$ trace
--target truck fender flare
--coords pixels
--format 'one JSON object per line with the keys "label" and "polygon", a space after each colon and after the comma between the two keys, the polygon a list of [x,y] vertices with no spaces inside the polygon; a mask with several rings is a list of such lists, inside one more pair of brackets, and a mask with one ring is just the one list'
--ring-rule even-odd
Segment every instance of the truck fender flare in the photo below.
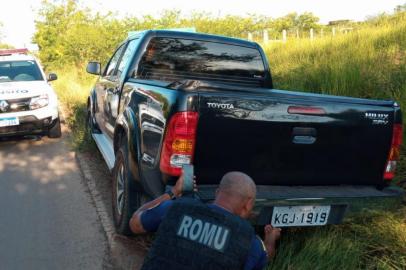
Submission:
{"label": "truck fender flare", "polygon": [[127,108],[117,117],[114,133],[114,151],[116,152],[118,149],[119,137],[122,132],[126,135],[128,148],[129,160],[129,164],[134,180],[140,184],[140,177],[139,162],[141,154],[140,151],[139,128],[137,117],[131,109]]}

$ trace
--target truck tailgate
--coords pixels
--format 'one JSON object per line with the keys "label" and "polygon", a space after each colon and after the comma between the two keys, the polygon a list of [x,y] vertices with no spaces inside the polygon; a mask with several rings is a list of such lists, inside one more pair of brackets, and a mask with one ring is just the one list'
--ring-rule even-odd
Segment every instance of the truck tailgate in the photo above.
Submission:
{"label": "truck tailgate", "polygon": [[204,91],[199,92],[199,119],[195,159],[196,174],[201,184],[217,184],[225,172],[235,170],[244,172],[250,175],[258,185],[336,185],[340,184],[361,185],[383,185],[383,174],[391,142],[394,114],[393,102],[356,99],[330,96],[302,94],[271,90],[263,93]]}

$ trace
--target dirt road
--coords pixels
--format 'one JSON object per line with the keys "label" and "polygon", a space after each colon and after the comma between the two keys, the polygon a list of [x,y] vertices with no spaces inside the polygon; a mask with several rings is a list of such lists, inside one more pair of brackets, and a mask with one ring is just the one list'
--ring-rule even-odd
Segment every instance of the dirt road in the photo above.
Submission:
{"label": "dirt road", "polygon": [[105,235],[101,227],[99,219],[75,159],[74,154],[69,148],[65,139],[49,139],[45,137],[39,140],[35,139],[16,139],[0,140],[0,269],[102,269],[111,268],[109,254]]}

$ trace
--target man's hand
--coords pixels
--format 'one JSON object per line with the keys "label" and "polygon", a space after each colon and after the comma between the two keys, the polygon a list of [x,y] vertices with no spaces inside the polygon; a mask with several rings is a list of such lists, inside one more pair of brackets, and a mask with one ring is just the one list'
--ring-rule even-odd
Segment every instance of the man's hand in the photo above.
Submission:
{"label": "man's hand", "polygon": [[[172,193],[176,196],[174,197],[178,197],[182,196],[183,192],[183,185],[184,179],[183,172],[182,174],[177,181],[174,187],[172,187]],[[193,184],[194,188],[194,192],[196,192],[198,191],[196,181],[196,177],[194,176]]]}
{"label": "man's hand", "polygon": [[[133,215],[130,221],[130,227],[133,233],[137,234],[144,233],[146,232],[142,225],[141,221],[141,217],[142,213],[150,208],[154,207],[166,200],[172,199],[166,193],[151,201],[146,203],[139,208]],[[183,184],[184,178],[182,174],[177,181],[174,187],[172,187],[172,193],[177,197],[178,197],[182,196],[183,188]],[[194,176],[193,185],[194,183],[194,191],[197,192],[196,177]]]}
{"label": "man's hand", "polygon": [[273,226],[269,224],[265,226],[264,230],[265,236],[264,243],[269,257],[273,257],[275,254],[276,249],[275,248],[275,242],[280,239],[281,233],[281,229],[279,228],[273,228]]}
{"label": "man's hand", "polygon": [[265,231],[265,240],[268,236],[271,240],[275,241],[279,240],[281,235],[281,229],[279,228],[273,228],[273,226],[269,224],[267,225],[266,225],[264,229]]}
{"label": "man's hand", "polygon": [[172,193],[176,196],[174,197],[178,197],[182,196],[183,189],[183,185],[184,179],[183,172],[182,174],[178,179],[175,185],[175,186],[172,187]]}

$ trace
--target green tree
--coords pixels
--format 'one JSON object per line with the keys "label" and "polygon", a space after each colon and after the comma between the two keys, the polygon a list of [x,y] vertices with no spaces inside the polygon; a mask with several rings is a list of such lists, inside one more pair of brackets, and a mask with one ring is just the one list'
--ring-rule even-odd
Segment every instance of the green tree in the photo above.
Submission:
{"label": "green tree", "polygon": [[45,0],[42,3],[42,7],[39,12],[40,19],[35,22],[36,26],[36,31],[33,38],[34,43],[38,44],[40,50],[39,55],[44,65],[47,66],[52,63],[61,66],[67,62],[66,55],[67,51],[65,50],[66,36],[66,32],[71,29],[75,23],[73,20],[77,12],[77,4],[74,0],[69,0],[59,5],[53,3],[49,1]]}
{"label": "green tree", "polygon": [[262,37],[263,30],[268,30],[272,36],[280,34],[283,29],[289,30],[317,28],[319,19],[311,13],[302,14],[292,13],[278,19],[252,14],[245,16],[230,15],[222,17],[214,16],[210,13],[202,12],[195,12],[187,17],[183,16],[179,10],[165,10],[157,17],[146,15],[140,18],[135,17],[117,18],[111,13],[103,15],[93,13],[87,8],[79,6],[77,0],[61,0],[56,2],[52,0],[43,0],[36,22],[36,31],[33,38],[33,42],[38,44],[40,49],[39,56],[45,67],[59,68],[68,65],[74,65],[82,68],[87,61],[96,60],[105,63],[116,47],[126,36],[129,31],[152,29],[161,29],[185,27],[195,27],[198,32],[222,35],[240,38],[246,38],[249,31],[257,37]]}
{"label": "green tree", "polygon": [[402,5],[395,6],[397,7],[394,9],[395,13],[404,12],[406,11],[406,3],[405,3]]}
{"label": "green tree", "polygon": [[274,23],[274,26],[278,32],[281,32],[283,30],[291,30],[295,29],[299,27],[298,19],[298,15],[295,11],[294,13],[290,13],[283,17],[276,19]]}
{"label": "green tree", "polygon": [[312,13],[310,12],[306,12],[298,16],[297,21],[297,25],[299,29],[304,31],[312,28],[314,29],[318,29],[320,26],[319,22],[319,18]]}
{"label": "green tree", "polygon": [[39,18],[36,22],[36,31],[34,35],[33,42],[38,44],[40,48],[40,55],[41,60],[45,66],[61,67],[65,65],[73,65],[80,66],[90,60],[96,60],[104,62],[118,43],[124,39],[128,25],[116,19],[108,19],[112,17],[111,13],[101,16],[100,14],[92,15],[89,9],[79,7],[76,1],[72,0],[68,0],[58,4],[48,1],[43,1],[42,6],[39,12]]}

